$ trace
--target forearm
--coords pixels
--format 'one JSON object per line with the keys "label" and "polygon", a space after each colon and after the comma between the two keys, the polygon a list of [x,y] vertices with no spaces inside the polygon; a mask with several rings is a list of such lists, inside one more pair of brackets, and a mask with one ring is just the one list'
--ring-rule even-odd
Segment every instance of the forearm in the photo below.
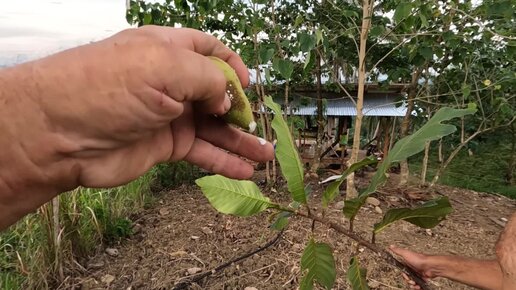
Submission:
{"label": "forearm", "polygon": [[4,229],[55,196],[60,192],[70,188],[73,184],[66,176],[75,170],[73,163],[60,154],[58,149],[59,137],[53,133],[45,114],[41,110],[37,100],[41,97],[41,93],[38,89],[39,84],[46,80],[34,78],[31,63],[0,71],[0,230]]}
{"label": "forearm", "polygon": [[502,290],[502,272],[498,261],[494,260],[480,260],[468,258],[451,256],[434,256],[430,258],[431,263],[436,266],[433,269],[436,276],[447,278],[476,288],[488,290]]}

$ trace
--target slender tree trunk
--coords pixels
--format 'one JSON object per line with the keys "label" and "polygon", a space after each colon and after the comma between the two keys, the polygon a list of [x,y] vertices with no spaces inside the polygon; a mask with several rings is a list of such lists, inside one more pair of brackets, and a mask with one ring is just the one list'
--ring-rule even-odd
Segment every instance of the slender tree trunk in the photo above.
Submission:
{"label": "slender tree trunk", "polygon": [[[412,78],[408,93],[407,100],[407,111],[402,121],[400,128],[400,139],[408,135],[411,121],[411,114],[414,108],[414,103],[417,92],[417,82],[421,73],[422,67],[418,67],[413,71]],[[409,169],[407,159],[400,162],[401,171],[400,172],[400,180],[399,184],[402,185],[407,183],[409,175]]]}
{"label": "slender tree trunk", "polygon": [[516,124],[512,122],[511,129],[510,128],[512,135],[511,141],[512,140],[510,157],[509,159],[507,173],[507,183],[510,185],[516,185],[516,180],[514,177],[514,170],[516,166]]}
{"label": "slender tree trunk", "polygon": [[429,153],[430,146],[431,142],[426,142],[424,152],[424,156],[422,164],[422,168],[421,175],[420,185],[425,185],[426,183],[426,178],[428,165]]}
{"label": "slender tree trunk", "polygon": [[[348,161],[348,166],[350,166],[357,161],[360,148],[360,140],[363,111],[364,87],[365,83],[366,71],[365,62],[367,38],[371,22],[372,8],[374,4],[374,0],[363,0],[362,5],[362,24],[360,36],[359,61],[358,93],[357,98],[356,111],[357,113],[355,123],[353,143],[351,158]],[[352,172],[347,179],[347,187],[346,194],[347,198],[353,198],[358,195],[354,181],[354,175]]]}
{"label": "slender tree trunk", "polygon": [[321,57],[317,52],[316,57],[316,68],[317,88],[316,86],[317,94],[317,125],[318,125],[316,141],[316,148],[311,168],[311,173],[316,173],[320,165],[321,159],[320,159],[322,151],[324,131],[325,128],[323,112],[323,101],[321,87],[321,73],[322,75],[321,68]]}
{"label": "slender tree trunk", "polygon": [[[256,92],[259,98],[258,106],[259,108],[260,121],[262,128],[262,135],[264,139],[271,141],[270,130],[270,123],[267,117],[266,112],[261,112],[261,108],[264,107],[264,89],[262,84],[261,75],[258,59],[258,47],[257,32],[253,30],[253,38],[254,50],[256,62],[255,61],[256,83]],[[266,181],[268,185],[271,181],[271,170],[270,166],[271,162],[268,161],[265,163],[266,167]]]}

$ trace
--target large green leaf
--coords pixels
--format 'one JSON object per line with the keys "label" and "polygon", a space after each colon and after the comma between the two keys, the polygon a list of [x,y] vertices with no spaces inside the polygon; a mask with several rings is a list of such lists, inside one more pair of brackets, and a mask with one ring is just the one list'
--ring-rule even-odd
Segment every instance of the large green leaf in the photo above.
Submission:
{"label": "large green leaf", "polygon": [[358,170],[368,165],[374,164],[378,162],[377,158],[372,157],[368,157],[358,162],[353,164],[349,167],[342,173],[341,177],[330,184],[325,190],[322,197],[322,201],[323,207],[327,207],[330,202],[332,202],[337,195],[339,191],[339,187],[349,174]]}
{"label": "large green leaf", "polygon": [[273,68],[280,73],[280,74],[283,78],[287,80],[291,77],[293,70],[293,65],[292,61],[278,58],[275,58],[273,62]]}
{"label": "large green leaf", "polygon": [[456,127],[449,124],[443,124],[442,122],[467,115],[472,114],[476,112],[476,108],[472,107],[465,109],[457,109],[445,107],[437,111],[436,113],[429,121],[413,134],[403,138],[397,142],[378,168],[369,185],[365,190],[360,193],[359,197],[346,201],[343,212],[346,217],[352,220],[358,212],[360,208],[365,202],[367,196],[375,191],[387,178],[386,173],[392,163],[399,162],[424,150],[426,142],[437,140],[456,131]]}
{"label": "large green leaf", "polygon": [[259,55],[259,59],[261,64],[266,64],[273,56],[275,52],[276,51],[272,48],[266,49],[268,48],[262,47],[260,50]]}
{"label": "large green leaf", "polygon": [[314,48],[316,44],[316,37],[307,33],[301,33],[298,35],[298,39],[300,43],[300,48],[302,52],[308,52]]}
{"label": "large green leaf", "polygon": [[360,267],[357,255],[351,259],[347,274],[347,278],[351,285],[353,290],[369,290],[367,283],[366,277],[367,273],[367,269],[361,268]]}
{"label": "large green leaf", "polygon": [[393,223],[399,220],[404,220],[418,226],[426,229],[435,227],[445,216],[453,211],[452,207],[447,197],[443,197],[429,201],[417,208],[412,209],[408,208],[390,209],[384,216],[383,220],[379,223],[375,224],[374,228],[374,232],[377,233],[381,231]]}
{"label": "large green leaf", "polygon": [[403,2],[399,4],[398,4],[393,17],[396,23],[398,23],[410,15],[412,8],[412,4],[409,2]]}
{"label": "large green leaf", "polygon": [[312,238],[308,243],[301,258],[301,271],[307,271],[300,284],[300,289],[304,290],[307,289],[312,289],[315,281],[327,289],[331,289],[334,284],[336,276],[335,262],[333,256],[330,246],[324,243],[316,243]]}
{"label": "large green leaf", "polygon": [[304,174],[301,161],[288,126],[283,116],[280,106],[273,101],[272,97],[266,95],[265,100],[265,105],[274,111],[274,117],[271,125],[275,131],[277,136],[276,155],[280,165],[281,171],[287,182],[287,186],[294,200],[300,203],[306,204],[306,195],[304,187]]}
{"label": "large green leaf", "polygon": [[256,184],[247,180],[233,180],[220,175],[211,175],[196,180],[196,183],[201,189],[213,207],[224,214],[231,214],[239,216],[250,216],[260,212],[270,207],[276,206],[276,204],[272,203],[268,197],[263,196]]}

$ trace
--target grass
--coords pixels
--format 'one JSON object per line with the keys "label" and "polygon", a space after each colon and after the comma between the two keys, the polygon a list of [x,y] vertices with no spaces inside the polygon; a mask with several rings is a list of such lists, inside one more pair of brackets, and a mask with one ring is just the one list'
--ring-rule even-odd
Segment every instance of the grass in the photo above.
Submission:
{"label": "grass", "polygon": [[[507,184],[506,177],[508,161],[510,154],[510,144],[503,136],[491,135],[481,143],[476,144],[475,148],[472,149],[473,155],[469,156],[467,150],[463,149],[450,164],[439,179],[439,183],[456,187],[465,188],[481,192],[496,193],[515,199],[516,199],[516,186]],[[427,181],[431,181],[435,174],[439,165],[437,153],[437,144],[433,142],[430,154],[427,177]],[[410,160],[410,169],[412,173],[420,175],[422,155],[421,154]]]}
{"label": "grass", "polygon": [[[200,170],[190,165],[181,162],[170,165],[159,165],[142,177],[124,186],[108,189],[79,188],[73,191],[60,195],[57,204],[50,202],[44,205],[34,213],[27,216],[4,232],[0,233],[0,289],[44,289],[55,288],[77,266],[76,262],[103,249],[103,245],[109,245],[127,237],[131,236],[133,223],[131,219],[134,215],[152,203],[155,198],[151,193],[151,187],[157,184],[160,189],[170,188],[186,183],[191,183],[201,174]],[[54,205],[58,205],[58,223],[56,219]]]}

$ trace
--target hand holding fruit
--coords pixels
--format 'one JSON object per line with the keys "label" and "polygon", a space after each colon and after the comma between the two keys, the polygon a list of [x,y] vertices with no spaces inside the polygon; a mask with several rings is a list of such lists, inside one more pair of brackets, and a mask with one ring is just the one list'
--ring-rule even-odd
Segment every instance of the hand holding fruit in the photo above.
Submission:
{"label": "hand holding fruit", "polygon": [[240,179],[252,177],[253,166],[231,153],[257,161],[273,159],[273,146],[229,125],[212,115],[224,116],[231,106],[226,92],[226,79],[223,72],[208,56],[215,56],[226,62],[233,68],[244,86],[249,82],[247,69],[238,56],[215,38],[195,30],[149,26],[121,32],[107,39],[69,50],[35,61],[0,71],[0,146],[5,149],[0,154],[0,164],[10,164],[9,168],[0,169],[0,193],[17,196],[14,200],[0,197],[0,210],[5,209],[10,218],[1,217],[0,228],[19,218],[59,193],[79,186],[96,187],[109,187],[124,184],[138,177],[159,162],[185,160],[213,172]]}

